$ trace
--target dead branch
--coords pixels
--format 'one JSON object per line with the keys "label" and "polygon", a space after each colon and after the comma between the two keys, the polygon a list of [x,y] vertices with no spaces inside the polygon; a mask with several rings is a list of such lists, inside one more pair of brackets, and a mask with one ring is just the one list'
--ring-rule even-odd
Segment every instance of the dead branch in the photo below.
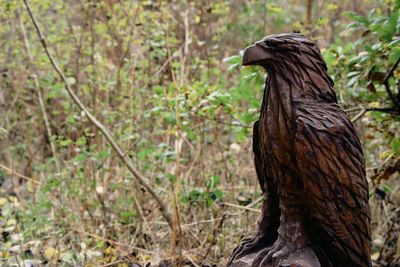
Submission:
{"label": "dead branch", "polygon": [[377,183],[380,183],[380,181],[389,179],[394,173],[399,172],[400,172],[400,158],[397,158],[393,157],[387,162],[381,166],[375,169],[374,168],[374,173],[371,177],[371,181],[372,180]]}
{"label": "dead branch", "polygon": [[391,100],[396,108],[400,111],[400,102],[396,99],[391,90],[389,84],[389,78],[394,75],[393,74],[394,71],[398,65],[400,61],[400,57],[399,57],[396,62],[396,63],[391,66],[388,70],[383,79],[382,84],[384,84],[386,91]]}

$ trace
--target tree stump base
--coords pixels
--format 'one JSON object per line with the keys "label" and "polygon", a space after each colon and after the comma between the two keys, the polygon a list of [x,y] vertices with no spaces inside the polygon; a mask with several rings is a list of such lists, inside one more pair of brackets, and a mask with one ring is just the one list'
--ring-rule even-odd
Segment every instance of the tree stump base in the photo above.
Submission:
{"label": "tree stump base", "polygon": [[249,254],[245,255],[242,257],[233,261],[229,267],[321,267],[321,266],[317,257],[312,249],[308,247],[304,249],[295,252],[291,254],[285,259],[279,263],[273,264],[264,264],[261,266],[254,266],[253,264],[254,260],[260,256],[266,255],[265,251],[269,251],[270,247],[267,247],[256,252]]}

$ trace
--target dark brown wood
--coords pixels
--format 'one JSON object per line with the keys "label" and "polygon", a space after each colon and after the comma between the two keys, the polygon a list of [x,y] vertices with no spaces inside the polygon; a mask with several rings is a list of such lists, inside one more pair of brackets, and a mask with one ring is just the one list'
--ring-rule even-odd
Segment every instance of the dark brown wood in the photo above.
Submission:
{"label": "dark brown wood", "polygon": [[329,267],[371,266],[370,257],[370,213],[368,205],[368,186],[365,176],[365,166],[361,143],[351,122],[343,110],[338,106],[332,80],[328,75],[326,65],[316,44],[300,34],[281,34],[269,36],[249,47],[244,52],[243,65],[259,65],[265,68],[268,72],[261,111],[259,120],[254,124],[253,145],[256,170],[261,189],[265,198],[257,233],[251,238],[244,239],[234,251],[229,260],[228,266],[316,266]]}

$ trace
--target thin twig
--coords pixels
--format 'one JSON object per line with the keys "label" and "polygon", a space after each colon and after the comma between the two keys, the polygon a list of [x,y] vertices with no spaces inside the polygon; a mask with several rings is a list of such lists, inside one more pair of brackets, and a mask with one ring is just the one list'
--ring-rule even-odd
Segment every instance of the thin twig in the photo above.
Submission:
{"label": "thin twig", "polygon": [[263,22],[263,33],[261,34],[265,35],[266,34],[267,18],[268,2],[267,0],[264,0],[264,7]]}
{"label": "thin twig", "polygon": [[400,57],[399,57],[396,62],[396,63],[391,66],[385,75],[383,80],[382,83],[384,84],[386,91],[390,98],[396,108],[400,111],[400,102],[396,99],[391,90],[389,84],[389,79],[393,74],[394,71],[398,65],[400,61]]}
{"label": "thin twig", "polygon": [[351,119],[351,122],[354,123],[362,117],[367,111],[367,109],[363,108],[358,114]]}
{"label": "thin twig", "polygon": [[224,221],[226,217],[226,215],[222,215],[222,219],[219,222],[217,226],[213,229],[212,238],[212,239],[208,247],[206,252],[203,257],[203,260],[205,260],[210,252],[211,248],[215,243],[215,241],[217,234],[218,230],[222,228],[223,226]]}
{"label": "thin twig", "polygon": [[168,65],[173,58],[177,56],[180,51],[184,48],[184,44],[183,44],[169,57],[168,58],[164,63],[150,78],[150,80],[152,80],[160,74]]}
{"label": "thin twig", "polygon": [[191,255],[186,255],[186,258],[196,267],[200,267],[200,265],[196,264],[194,260],[189,256]]}
{"label": "thin twig", "polygon": [[400,103],[397,101],[390,88],[388,80],[387,79],[384,83],[384,84],[386,91],[394,105],[399,111],[400,109]]}
{"label": "thin twig", "polygon": [[34,17],[29,5],[28,0],[24,0],[24,3],[27,10],[35,28],[41,43],[50,62],[56,72],[63,82],[66,90],[73,101],[82,111],[87,117],[90,121],[103,135],[121,160],[133,175],[140,183],[151,196],[152,196],[159,206],[162,215],[172,230],[173,224],[172,218],[168,210],[166,205],[147,182],[145,177],[135,168],[130,160],[125,155],[119,146],[115,141],[104,125],[99,122],[89,111],[72,89],[68,83],[66,78],[64,74],[59,67],[49,50],[44,36],[40,29],[36,20]]}
{"label": "thin twig", "polygon": [[251,211],[255,212],[260,213],[261,211],[254,209],[251,208],[256,205],[264,199],[264,196],[260,197],[260,198],[246,206],[241,206],[233,204],[227,203],[222,203],[228,206],[238,208],[244,210],[242,211],[241,211],[233,213],[227,213],[222,216],[220,217],[212,219],[206,220],[202,220],[182,225],[182,227],[186,228],[190,227],[203,223],[212,223],[224,219],[224,217],[223,216],[230,216],[228,217],[238,216],[242,215],[244,212]]}
{"label": "thin twig", "polygon": [[393,115],[400,115],[400,110],[398,110],[394,108],[366,108],[367,111],[375,111],[379,112],[386,113]]}
{"label": "thin twig", "polygon": [[391,114],[392,115],[400,115],[400,110],[398,110],[394,108],[362,108],[362,110],[355,116],[351,119],[351,122],[354,123],[363,117],[367,112],[374,111]]}
{"label": "thin twig", "polygon": [[135,203],[137,209],[139,213],[139,218],[141,218],[142,219],[145,226],[150,234],[149,234],[152,240],[153,244],[157,243],[155,238],[154,233],[151,229],[149,225],[148,221],[145,216],[140,204],[136,196],[133,196]]}
{"label": "thin twig", "polygon": [[223,205],[224,205],[237,208],[241,209],[255,212],[260,213],[262,212],[258,209],[251,208],[246,206],[242,206],[230,203],[224,202]]}
{"label": "thin twig", "polygon": [[[119,265],[117,264],[120,263],[125,263],[128,261],[124,259],[120,260],[117,260],[106,264],[100,265],[101,267],[116,266],[121,266]],[[123,264],[120,265],[123,266],[125,265]]]}
{"label": "thin twig", "polygon": [[[173,205],[175,214],[174,221],[173,235],[172,242],[174,248],[175,243],[176,234],[175,230],[177,230],[178,238],[178,262],[177,266],[179,267],[183,266],[183,256],[182,252],[183,246],[183,233],[180,220],[180,211],[179,204],[177,200],[180,194],[181,172],[180,159],[181,145],[181,133],[179,101],[179,93],[180,87],[178,86],[172,63],[172,56],[170,48],[169,37],[169,24],[165,22],[164,26],[167,54],[169,59],[169,63],[168,63],[174,87],[175,97],[176,131],[175,152],[176,150],[175,173],[176,180],[171,184],[173,196]],[[175,249],[172,250],[175,251]]]}
{"label": "thin twig", "polygon": [[4,169],[6,171],[12,175],[14,175],[18,177],[29,181],[37,185],[41,185],[42,184],[38,181],[32,178],[26,176],[17,172],[16,171],[11,169],[12,168],[9,168],[2,164],[0,164],[0,168]]}
{"label": "thin twig", "polygon": [[193,115],[213,121],[217,122],[217,123],[229,126],[232,126],[252,129],[253,127],[249,125],[247,125],[240,123],[229,123],[224,121],[217,118],[212,118],[205,115],[201,114],[196,111],[194,111]]}
{"label": "thin twig", "polygon": [[399,57],[396,62],[396,63],[391,66],[391,67],[385,75],[383,81],[383,83],[387,81],[388,81],[388,79],[392,76],[394,71],[400,62],[400,57]]}
{"label": "thin twig", "polygon": [[362,107],[351,107],[353,108],[344,109],[344,110],[346,113],[358,111],[364,108]]}
{"label": "thin twig", "polygon": [[104,241],[110,244],[114,247],[121,252],[127,252],[123,250],[120,247],[130,248],[137,251],[151,255],[155,254],[154,253],[154,252],[141,248],[134,246],[127,245],[117,241],[105,238],[102,237],[95,234],[93,234],[75,229],[71,229],[71,230],[96,239]]}

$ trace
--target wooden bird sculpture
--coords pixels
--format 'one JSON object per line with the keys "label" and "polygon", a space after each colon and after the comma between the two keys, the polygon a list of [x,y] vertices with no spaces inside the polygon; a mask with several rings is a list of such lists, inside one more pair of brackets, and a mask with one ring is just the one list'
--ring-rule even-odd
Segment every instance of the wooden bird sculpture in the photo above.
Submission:
{"label": "wooden bird sculpture", "polygon": [[259,120],[254,124],[253,147],[257,175],[264,197],[264,204],[256,235],[252,238],[244,239],[234,251],[228,262],[228,266],[299,266],[366,267],[371,266],[370,257],[370,213],[368,205],[368,186],[365,176],[365,166],[361,143],[351,122],[345,113],[338,105],[332,81],[327,72],[327,68],[316,43],[299,34],[280,34],[268,36],[245,49],[243,59],[243,65],[260,65],[268,72]]}

